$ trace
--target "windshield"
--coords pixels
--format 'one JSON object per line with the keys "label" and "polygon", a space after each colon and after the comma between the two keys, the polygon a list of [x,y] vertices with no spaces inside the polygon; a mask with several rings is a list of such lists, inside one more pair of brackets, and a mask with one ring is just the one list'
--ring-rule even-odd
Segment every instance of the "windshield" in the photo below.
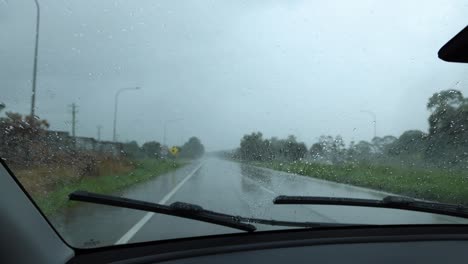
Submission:
{"label": "windshield", "polygon": [[[468,220],[441,214],[369,207],[327,205],[275,205],[272,200],[279,195],[380,199],[393,195],[435,202],[468,205],[468,69],[466,64],[448,63],[436,58],[439,48],[466,26],[468,7],[464,1],[228,1],[110,0],[90,1],[21,0],[0,2],[0,156],[63,238],[72,246],[82,248],[240,232],[245,231],[176,216],[69,200],[69,193],[80,191],[130,198],[167,206],[175,202],[189,203],[223,214],[280,221],[352,224],[466,224]],[[303,228],[252,223],[259,230]]]}

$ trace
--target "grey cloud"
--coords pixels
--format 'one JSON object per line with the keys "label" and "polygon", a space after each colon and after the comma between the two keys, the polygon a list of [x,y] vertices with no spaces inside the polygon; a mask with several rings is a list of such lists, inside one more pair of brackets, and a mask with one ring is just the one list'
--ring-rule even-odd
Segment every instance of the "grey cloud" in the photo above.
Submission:
{"label": "grey cloud", "polygon": [[[170,124],[168,140],[169,144],[180,144],[192,135],[200,137],[209,150],[235,147],[244,133],[260,130],[267,136],[285,136],[292,133],[309,144],[322,134],[341,134],[348,140],[370,139],[372,132],[370,118],[359,111],[365,109],[374,111],[378,117],[378,131],[380,135],[389,134],[398,135],[408,129],[427,129],[426,99],[433,93],[461,81],[457,88],[468,94],[467,66],[442,62],[435,57],[439,47],[466,25],[467,5],[462,1],[394,1],[390,3],[378,1],[254,1],[73,1],[41,1],[43,16],[40,44],[38,86],[38,114],[50,121],[53,129],[69,130],[67,105],[75,101],[80,106],[78,135],[96,136],[96,125],[104,125],[103,136],[111,139],[114,92],[122,87],[141,86],[142,90],[123,93],[120,99],[119,134],[122,140],[162,140],[163,124],[167,119],[184,118],[181,122]],[[9,110],[29,113],[30,87],[33,45],[34,12],[32,0],[0,1],[0,83],[2,98]]]}

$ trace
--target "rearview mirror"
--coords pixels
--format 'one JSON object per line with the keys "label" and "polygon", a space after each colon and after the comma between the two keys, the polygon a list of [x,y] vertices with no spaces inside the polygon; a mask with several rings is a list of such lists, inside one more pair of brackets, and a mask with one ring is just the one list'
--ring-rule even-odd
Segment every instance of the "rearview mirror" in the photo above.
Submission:
{"label": "rearview mirror", "polygon": [[439,58],[445,61],[451,62],[455,62],[468,63],[468,26],[467,26],[449,41],[439,50],[438,55]]}

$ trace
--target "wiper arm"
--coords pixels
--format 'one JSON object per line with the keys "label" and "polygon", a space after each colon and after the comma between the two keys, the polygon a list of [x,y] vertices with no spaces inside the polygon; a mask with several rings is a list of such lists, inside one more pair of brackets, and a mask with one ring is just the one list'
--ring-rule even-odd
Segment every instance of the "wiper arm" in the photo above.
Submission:
{"label": "wiper arm", "polygon": [[228,227],[245,231],[252,232],[256,230],[256,227],[250,224],[246,224],[239,221],[238,217],[225,214],[221,214],[206,210],[197,205],[187,203],[177,202],[173,203],[169,206],[160,204],[142,201],[131,199],[99,194],[82,191],[76,191],[68,195],[70,200],[99,204],[146,211],[151,212],[168,215],[205,222]]}
{"label": "wiper arm", "polygon": [[276,204],[298,204],[302,205],[306,204],[313,205],[332,205],[349,206],[372,207],[407,210],[438,214],[459,217],[468,218],[468,208],[460,205],[448,204],[420,201],[414,199],[395,196],[387,196],[381,200],[350,198],[330,197],[308,196],[286,196],[282,195],[275,198],[273,202]]}
{"label": "wiper arm", "polygon": [[124,198],[101,194],[92,193],[83,191],[75,191],[68,196],[70,200],[92,203],[146,211],[162,214],[176,216],[229,227],[245,231],[252,232],[257,228],[251,224],[259,224],[275,226],[303,227],[308,228],[334,227],[347,226],[351,226],[355,224],[337,223],[305,222],[280,221],[268,219],[252,218],[240,216],[235,216],[227,214],[206,210],[197,205],[193,204],[178,202],[173,203],[169,206],[165,205]]}
{"label": "wiper arm", "polygon": [[249,218],[239,217],[240,221],[243,222],[253,223],[274,226],[281,226],[296,227],[311,228],[334,227],[341,227],[358,226],[362,227],[363,226],[371,226],[369,225],[346,223],[339,223],[317,222],[301,222],[285,221],[271,220],[265,219]]}
{"label": "wiper arm", "polygon": [[169,206],[137,200],[81,191],[76,191],[68,195],[70,200],[85,202],[104,205],[140,210],[174,216],[206,222],[250,232],[256,231],[256,227],[249,223],[261,224],[275,226],[284,226],[310,228],[331,227],[350,226],[355,224],[337,223],[304,222],[280,221],[276,220],[253,218],[242,217],[206,210],[199,206],[194,204],[178,202],[173,203]]}

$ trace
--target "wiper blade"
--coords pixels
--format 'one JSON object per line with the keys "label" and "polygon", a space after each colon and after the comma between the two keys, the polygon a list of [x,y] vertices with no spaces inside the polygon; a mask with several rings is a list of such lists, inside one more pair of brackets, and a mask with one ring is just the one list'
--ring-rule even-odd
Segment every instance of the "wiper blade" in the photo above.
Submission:
{"label": "wiper blade", "polygon": [[273,200],[274,204],[298,204],[302,205],[306,204],[313,205],[332,205],[349,206],[372,207],[395,209],[415,211],[438,214],[459,217],[468,218],[468,208],[460,205],[448,204],[420,201],[410,198],[394,196],[387,196],[381,200],[352,198],[331,197],[309,196],[288,196],[280,195]]}
{"label": "wiper blade", "polygon": [[173,203],[169,206],[160,204],[125,198],[87,192],[85,191],[76,191],[68,195],[70,200],[78,201],[124,208],[140,210],[162,214],[175,216],[183,218],[201,221],[245,231],[252,232],[256,230],[256,227],[250,224],[246,224],[239,221],[237,216],[233,216],[225,214],[221,214],[206,210],[197,205],[187,203],[177,202]]}
{"label": "wiper blade", "polygon": [[308,222],[302,222],[282,221],[266,219],[252,218],[231,215],[207,210],[197,205],[188,203],[175,202],[168,206],[160,204],[125,198],[87,192],[85,191],[76,191],[68,195],[70,200],[78,201],[111,206],[140,210],[185,218],[206,222],[250,232],[256,231],[256,227],[251,224],[260,224],[274,226],[282,226],[295,227],[312,228],[331,227],[352,226],[356,224],[336,223]]}
{"label": "wiper blade", "polygon": [[261,224],[273,226],[279,226],[296,227],[311,228],[334,227],[339,227],[360,226],[365,226],[361,224],[339,223],[316,222],[303,222],[283,221],[275,220],[263,219],[251,218],[239,217],[239,221],[243,222]]}

